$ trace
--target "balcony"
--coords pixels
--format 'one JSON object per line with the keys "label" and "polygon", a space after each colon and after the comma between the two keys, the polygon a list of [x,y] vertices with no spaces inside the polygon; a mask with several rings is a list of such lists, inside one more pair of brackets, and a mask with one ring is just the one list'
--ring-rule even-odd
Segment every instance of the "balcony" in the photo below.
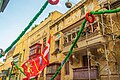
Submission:
{"label": "balcony", "polygon": [[38,56],[41,52],[41,44],[37,43],[33,44],[35,45],[30,46],[30,52],[29,59],[33,59],[33,58],[37,57],[37,54]]}
{"label": "balcony", "polygon": [[[89,79],[89,74],[88,67],[80,67],[82,68],[77,68],[73,69],[73,80],[85,80]],[[94,66],[90,67],[90,79],[98,79],[98,68]]]}
{"label": "balcony", "polygon": [[[53,63],[52,63],[47,67],[47,71],[46,76],[47,77],[46,80],[50,80],[57,70],[59,68],[60,64],[61,63],[55,62]],[[61,73],[60,72],[54,80],[61,80],[60,77],[61,77]]]}
{"label": "balcony", "polygon": [[[89,39],[98,35],[99,35],[99,32],[101,31],[96,31],[98,32],[94,32],[89,34],[88,35],[87,39]],[[68,46],[72,44],[74,40],[73,40],[71,41],[70,41],[64,44],[64,47]],[[86,40],[86,36],[81,36],[78,41],[78,42]]]}
{"label": "balcony", "polygon": [[[88,27],[85,28],[81,35],[81,36],[78,41],[76,46],[78,47],[74,48],[73,53],[79,51],[79,53],[81,49],[82,50],[86,49],[87,45],[89,47],[95,48],[101,46],[97,44],[101,44],[105,42],[105,39],[101,32],[100,28],[99,30],[100,27],[98,23],[99,22],[96,22],[90,25],[93,27],[89,30],[90,29],[85,29]],[[69,53],[68,52],[70,48],[73,43],[74,39],[75,41],[76,34],[74,37],[74,33],[71,32],[71,36],[69,35],[66,37],[68,38],[64,38],[64,42],[63,47],[64,45],[63,54]],[[79,31],[75,32],[78,33],[78,32]]]}
{"label": "balcony", "polygon": [[[108,9],[108,3],[110,3],[110,6],[113,10],[114,8],[118,8],[120,6],[120,0],[99,0],[99,4],[101,4],[104,5],[104,7]],[[109,1],[109,2],[108,2]]]}
{"label": "balcony", "polygon": [[120,0],[117,0],[99,0],[99,2],[98,0],[99,4],[104,4],[108,3],[108,1],[111,3],[115,3],[116,2]]}

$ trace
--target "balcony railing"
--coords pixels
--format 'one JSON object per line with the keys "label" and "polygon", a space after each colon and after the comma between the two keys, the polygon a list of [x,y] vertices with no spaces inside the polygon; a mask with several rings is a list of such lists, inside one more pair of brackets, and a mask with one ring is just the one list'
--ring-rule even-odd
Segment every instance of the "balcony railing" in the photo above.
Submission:
{"label": "balcony railing", "polygon": [[108,1],[111,3],[113,3],[119,1],[119,0],[99,0],[99,2],[98,0],[99,4],[104,4],[108,3]]}
{"label": "balcony railing", "polygon": [[[81,36],[78,41],[79,42],[85,40],[87,39],[85,38],[89,39],[94,37],[100,34],[101,34],[100,30],[98,29],[100,26],[98,22],[95,22],[91,24],[86,27],[85,28],[83,32],[82,31]],[[79,30],[78,28],[75,32],[74,30],[74,28],[72,32],[72,29],[70,33],[70,31],[66,32],[64,39],[64,45],[63,43],[64,47],[71,45],[75,39],[75,38],[77,35],[79,31]]]}
{"label": "balcony railing", "polygon": [[98,0],[99,4],[104,5],[102,6],[109,9],[108,4],[110,4],[111,9],[112,9],[116,8],[120,6],[120,0],[99,0],[99,2]]}
{"label": "balcony railing", "polygon": [[[88,67],[84,67],[80,68],[77,68],[73,69],[73,80],[81,80],[85,79],[85,80],[89,79],[89,72]],[[90,79],[98,79],[98,68],[94,66],[95,67],[91,66],[93,67],[90,67]]]}
{"label": "balcony railing", "polygon": [[[87,39],[97,36],[100,32],[99,30],[96,31],[92,33],[89,33],[87,37]],[[78,41],[79,42],[85,40],[86,40],[86,35],[82,36],[82,34]],[[64,44],[63,43],[64,47],[68,46],[72,44],[74,40],[67,42]]]}
{"label": "balcony railing", "polygon": [[[47,67],[46,80],[50,80],[57,70],[60,65],[60,63],[52,63]],[[60,79],[61,75],[60,77],[61,73],[60,72],[54,80],[62,80]]]}

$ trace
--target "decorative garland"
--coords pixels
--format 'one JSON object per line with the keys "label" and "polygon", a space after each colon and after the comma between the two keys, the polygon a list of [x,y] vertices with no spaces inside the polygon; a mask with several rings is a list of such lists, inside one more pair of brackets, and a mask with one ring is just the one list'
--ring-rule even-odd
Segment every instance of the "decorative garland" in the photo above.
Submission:
{"label": "decorative garland", "polygon": [[10,70],[9,80],[10,80],[13,68],[13,64],[12,67]]}
{"label": "decorative garland", "polygon": [[[89,23],[94,22],[94,16],[91,14],[99,14],[112,13],[120,12],[120,8],[116,8],[118,9],[110,10],[105,10],[94,12],[96,11],[92,11],[86,14],[84,21],[83,20],[82,25],[75,40],[74,41],[74,42],[71,47],[69,52],[65,58],[56,72],[52,77],[50,80],[54,80],[54,79],[59,73],[65,63],[68,59],[72,53],[73,49],[81,35],[81,34],[84,29],[86,23],[88,20]],[[91,17],[92,17],[92,19],[88,18]]]}
{"label": "decorative garland", "polygon": [[[48,3],[53,4],[51,5],[55,5],[59,3],[59,0],[47,0],[40,10],[34,17],[30,22],[28,25],[21,33],[17,38],[17,39],[13,41],[11,45],[3,52],[6,53],[11,49],[12,49],[12,48],[20,39],[27,31],[37,19],[45,9],[47,7]],[[5,55],[1,53],[0,56],[0,58]]]}
{"label": "decorative garland", "polygon": [[[96,12],[92,11],[86,14],[84,21],[83,20],[82,25],[79,31],[77,36],[72,45],[69,52],[65,58],[56,72],[52,77],[51,80],[55,80],[54,79],[59,73],[65,63],[68,59],[72,53],[73,49],[75,46],[77,42],[80,37],[82,32],[84,29],[85,25],[88,20],[89,23],[93,23],[95,19],[93,15],[91,14],[98,14],[113,13],[120,12],[120,8],[112,10],[106,10],[98,11]],[[6,54],[20,39],[32,25],[36,19],[40,16],[40,14],[44,11],[48,4],[48,2],[53,5],[58,4],[59,0],[54,1],[52,0],[47,0],[40,10],[34,17],[30,22],[26,28],[25,28],[23,32],[22,30],[22,33],[18,36],[16,40],[15,39],[13,43],[12,41],[12,43],[5,51]],[[13,66],[14,65],[17,69],[21,70],[19,71],[25,75],[23,71],[19,68],[15,62],[12,62],[12,66],[9,77],[11,77]],[[4,55],[0,54],[0,58]],[[92,19],[89,18],[90,16],[91,18]]]}
{"label": "decorative garland", "polygon": [[[86,20],[90,23],[93,23],[95,19],[94,15],[90,14],[90,12],[86,13],[86,17],[85,15]],[[91,18],[90,19],[90,17],[91,17]]]}
{"label": "decorative garland", "polygon": [[[40,10],[34,17],[30,22],[28,25],[21,33],[17,38],[17,39],[13,41],[11,45],[5,50],[5,54],[6,53],[11,49],[12,49],[12,48],[21,38],[32,25],[41,14],[45,9],[46,8],[48,4],[48,0],[47,0]],[[0,58],[4,55],[0,54]]]}
{"label": "decorative garland", "polygon": [[20,72],[24,74],[26,76],[24,72],[23,72],[21,68],[19,68],[19,67],[13,60],[12,64],[19,70],[20,70]]}
{"label": "decorative garland", "polygon": [[[15,39],[13,43],[12,41],[12,44],[5,50],[5,54],[6,53],[15,45],[26,32],[32,25],[34,22],[35,20],[36,22],[36,20],[41,14],[45,9],[47,7],[48,3],[48,1],[50,2],[49,3],[54,5],[57,4],[58,4],[59,0],[57,0],[54,2],[53,2],[50,0],[47,0],[40,10],[34,17],[30,22],[26,28],[25,28],[23,32],[22,30],[22,33],[18,36],[16,40]],[[26,76],[24,72],[23,72],[21,68],[19,68],[19,67],[14,61],[12,62],[11,63],[12,67],[10,71],[9,80],[10,80],[12,74],[13,66],[15,66],[19,71],[20,69],[21,74],[22,73]],[[0,58],[4,55],[0,54]],[[34,80],[34,78],[30,79],[33,80]],[[3,52],[2,49],[1,52]]]}
{"label": "decorative garland", "polygon": [[59,3],[59,0],[48,0],[49,3],[53,5],[55,5]]}

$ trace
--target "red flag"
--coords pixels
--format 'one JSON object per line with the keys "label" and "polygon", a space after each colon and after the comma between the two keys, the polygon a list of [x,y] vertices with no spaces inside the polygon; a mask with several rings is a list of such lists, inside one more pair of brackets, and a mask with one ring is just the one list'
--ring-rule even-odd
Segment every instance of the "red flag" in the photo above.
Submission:
{"label": "red flag", "polygon": [[49,38],[47,46],[45,48],[40,55],[33,59],[26,61],[22,66],[23,70],[24,68],[24,73],[25,73],[28,79],[36,77],[39,73],[41,73],[44,68],[49,64],[49,59],[50,45],[50,38]]}
{"label": "red flag", "polygon": [[30,80],[27,78],[23,78],[23,80]]}
{"label": "red flag", "polygon": [[50,49],[50,38],[49,38],[47,46],[46,46],[41,54],[44,59],[47,63],[48,66],[49,63],[49,57],[50,53],[49,55]]}

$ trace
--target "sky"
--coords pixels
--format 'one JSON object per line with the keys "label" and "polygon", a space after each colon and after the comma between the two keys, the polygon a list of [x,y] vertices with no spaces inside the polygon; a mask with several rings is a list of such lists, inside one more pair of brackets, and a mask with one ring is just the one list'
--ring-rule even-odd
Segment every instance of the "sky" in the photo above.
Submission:
{"label": "sky", "polygon": [[[0,48],[2,48],[4,50],[13,42],[24,29],[29,23],[35,15],[40,9],[41,7],[45,2],[45,0],[10,0],[8,4],[3,13],[0,13]],[[38,24],[42,21],[48,16],[50,12],[52,12],[56,10],[62,13],[64,13],[68,10],[70,9],[66,8],[65,3],[67,0],[60,0],[59,4],[55,5],[51,5],[49,4],[42,14],[39,17],[34,23],[33,26],[36,24]],[[69,0],[74,5],[80,1],[81,0]],[[0,60],[1,62],[3,58],[1,58]],[[30,28],[29,30],[31,30]]]}

